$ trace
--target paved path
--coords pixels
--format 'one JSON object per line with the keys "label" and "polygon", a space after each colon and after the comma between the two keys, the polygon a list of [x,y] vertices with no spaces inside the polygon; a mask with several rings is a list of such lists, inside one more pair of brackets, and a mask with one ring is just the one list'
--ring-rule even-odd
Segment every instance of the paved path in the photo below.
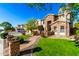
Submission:
{"label": "paved path", "polygon": [[21,49],[20,47],[21,55],[24,56],[32,56],[32,52],[34,47],[36,43],[40,37],[41,36],[34,36],[29,39],[31,41],[27,44],[24,44],[20,45]]}
{"label": "paved path", "polygon": [[[20,45],[20,55],[23,56],[32,56],[32,52],[35,45],[38,40],[39,40],[40,36],[34,36],[29,39],[30,42],[29,43],[25,43]],[[4,55],[7,55],[9,49],[7,48],[4,53],[7,53]]]}

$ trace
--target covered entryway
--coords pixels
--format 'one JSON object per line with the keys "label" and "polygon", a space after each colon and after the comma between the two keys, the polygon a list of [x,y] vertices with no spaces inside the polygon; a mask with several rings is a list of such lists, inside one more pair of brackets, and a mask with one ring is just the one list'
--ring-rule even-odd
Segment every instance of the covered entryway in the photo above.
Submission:
{"label": "covered entryway", "polygon": [[51,21],[47,21],[47,30],[50,31],[51,31]]}

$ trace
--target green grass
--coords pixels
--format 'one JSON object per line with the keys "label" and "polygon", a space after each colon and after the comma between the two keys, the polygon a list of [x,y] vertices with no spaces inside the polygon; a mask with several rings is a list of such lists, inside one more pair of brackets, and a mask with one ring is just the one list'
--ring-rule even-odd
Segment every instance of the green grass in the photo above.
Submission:
{"label": "green grass", "polygon": [[63,39],[62,39],[54,38],[56,39],[52,38],[54,39],[48,38],[41,38],[37,45],[37,47],[38,48],[34,49],[33,54],[35,56],[79,56],[79,47],[77,47],[75,46],[75,42],[69,40]]}
{"label": "green grass", "polygon": [[20,39],[27,40],[32,36],[30,35],[23,35],[19,36]]}

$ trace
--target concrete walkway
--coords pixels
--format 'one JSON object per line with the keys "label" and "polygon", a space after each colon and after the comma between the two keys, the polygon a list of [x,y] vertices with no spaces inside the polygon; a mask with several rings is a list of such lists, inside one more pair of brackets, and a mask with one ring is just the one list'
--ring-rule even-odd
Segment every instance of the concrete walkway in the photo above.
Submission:
{"label": "concrete walkway", "polygon": [[[29,43],[25,43],[20,45],[20,55],[23,56],[32,56],[32,52],[35,45],[38,40],[39,40],[40,36],[34,36],[29,39]],[[9,48],[7,48],[4,50],[4,54],[8,56]]]}
{"label": "concrete walkway", "polygon": [[29,39],[31,41],[27,44],[23,44],[19,46],[22,47],[20,49],[21,53],[19,53],[23,56],[32,56],[32,52],[34,47],[38,40],[39,40],[40,36],[34,36]]}

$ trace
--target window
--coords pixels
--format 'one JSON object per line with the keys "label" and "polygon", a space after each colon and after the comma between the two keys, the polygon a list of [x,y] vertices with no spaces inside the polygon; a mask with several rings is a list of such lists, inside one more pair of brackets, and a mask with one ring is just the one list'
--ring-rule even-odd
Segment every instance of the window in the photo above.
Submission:
{"label": "window", "polygon": [[64,26],[61,26],[60,28],[60,32],[64,32]]}

